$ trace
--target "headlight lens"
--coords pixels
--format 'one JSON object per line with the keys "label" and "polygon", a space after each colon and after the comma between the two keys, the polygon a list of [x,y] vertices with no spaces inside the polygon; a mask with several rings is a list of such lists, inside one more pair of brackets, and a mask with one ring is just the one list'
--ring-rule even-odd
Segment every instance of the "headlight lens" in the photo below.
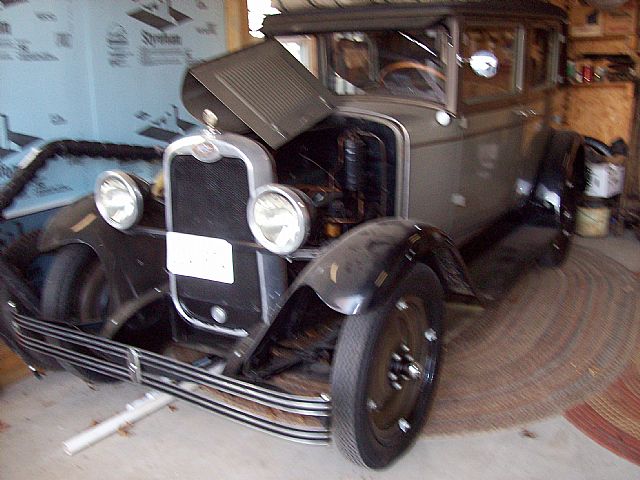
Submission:
{"label": "headlight lens", "polygon": [[310,222],[309,202],[304,194],[296,189],[279,185],[267,185],[259,189],[249,203],[248,208],[248,217],[251,230],[258,242],[273,253],[284,255],[292,253],[303,245],[309,232]]}
{"label": "headlight lens", "polygon": [[123,172],[117,171],[105,171],[97,179],[94,195],[96,205],[101,215],[107,223],[117,229],[122,230],[128,229],[135,225],[141,218],[143,210],[143,197],[139,187],[135,180],[129,175]]}

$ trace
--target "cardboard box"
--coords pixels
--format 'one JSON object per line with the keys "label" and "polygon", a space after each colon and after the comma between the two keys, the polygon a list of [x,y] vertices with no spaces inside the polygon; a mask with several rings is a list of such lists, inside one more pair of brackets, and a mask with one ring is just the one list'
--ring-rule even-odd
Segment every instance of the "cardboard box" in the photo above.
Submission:
{"label": "cardboard box", "polygon": [[584,194],[591,197],[606,198],[610,198],[622,193],[624,188],[624,182],[625,166],[608,163],[598,163],[586,162],[587,174],[587,188]]}
{"label": "cardboard box", "polygon": [[570,36],[577,37],[597,37],[604,35],[604,14],[596,8],[585,4],[579,0],[572,0],[569,22],[570,22]]}
{"label": "cardboard box", "polygon": [[635,0],[631,0],[622,6],[604,13],[604,35],[632,35],[636,33],[638,21],[638,7]]}

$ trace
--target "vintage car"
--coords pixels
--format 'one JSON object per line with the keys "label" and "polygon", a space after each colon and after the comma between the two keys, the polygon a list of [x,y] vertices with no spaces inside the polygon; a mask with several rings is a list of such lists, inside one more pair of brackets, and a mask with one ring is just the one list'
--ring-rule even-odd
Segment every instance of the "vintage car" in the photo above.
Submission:
{"label": "vintage car", "polygon": [[164,179],[153,186],[123,171],[107,171],[97,180],[95,194],[61,210],[50,222],[39,239],[40,251],[56,255],[44,283],[38,315],[28,312],[17,299],[4,308],[22,350],[55,358],[61,366],[89,380],[125,379],[165,391],[236,421],[285,438],[306,443],[326,443],[332,438],[348,458],[370,468],[384,468],[407,450],[424,426],[438,378],[446,301],[483,303],[496,300],[528,262],[560,265],[571,243],[577,197],[584,185],[583,139],[577,134],[555,128],[555,97],[562,79],[565,13],[550,4],[531,0],[386,4],[325,8],[281,1],[283,13],[265,20],[265,42],[190,68],[184,82],[183,105],[206,124],[201,132],[175,141],[164,152]]}

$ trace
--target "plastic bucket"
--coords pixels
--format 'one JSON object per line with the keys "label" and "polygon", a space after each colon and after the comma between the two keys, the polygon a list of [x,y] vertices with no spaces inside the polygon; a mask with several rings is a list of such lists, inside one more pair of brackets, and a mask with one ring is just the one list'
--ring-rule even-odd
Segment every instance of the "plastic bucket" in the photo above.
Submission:
{"label": "plastic bucket", "polygon": [[577,210],[576,225],[576,233],[581,236],[586,237],[604,237],[608,236],[611,216],[611,209],[604,205],[595,206],[591,205],[589,206],[579,206]]}

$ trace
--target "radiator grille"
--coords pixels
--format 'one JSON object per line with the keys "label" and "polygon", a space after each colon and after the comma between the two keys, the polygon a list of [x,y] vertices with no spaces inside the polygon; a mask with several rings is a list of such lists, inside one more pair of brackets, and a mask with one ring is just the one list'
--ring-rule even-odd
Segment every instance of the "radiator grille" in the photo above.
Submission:
{"label": "radiator grille", "polygon": [[173,230],[184,233],[240,241],[253,241],[247,221],[246,208],[249,197],[247,171],[243,161],[235,158],[224,158],[214,163],[204,163],[190,156],[177,156],[171,163],[171,178]]}
{"label": "radiator grille", "polygon": [[[172,222],[172,230],[176,232],[223,239],[232,242],[254,242],[247,221],[246,208],[249,197],[247,170],[243,161],[236,158],[225,158],[213,163],[201,162],[191,156],[184,155],[173,158],[170,167]],[[244,251],[234,248],[233,253],[235,283],[230,285],[196,278],[176,276],[177,297],[193,316],[204,322],[212,322],[209,312],[212,305],[222,305],[231,312],[230,327],[245,328],[260,318],[261,307],[258,269],[255,251]]]}

